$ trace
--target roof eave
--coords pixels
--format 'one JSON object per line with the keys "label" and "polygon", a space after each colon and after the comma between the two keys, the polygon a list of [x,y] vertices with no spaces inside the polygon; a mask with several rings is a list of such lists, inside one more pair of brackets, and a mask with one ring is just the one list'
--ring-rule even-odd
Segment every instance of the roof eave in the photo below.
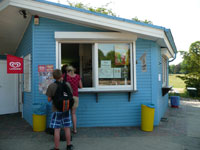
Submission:
{"label": "roof eave", "polygon": [[[125,21],[121,20],[121,17],[118,21],[116,16],[115,19],[108,17],[104,17],[108,15],[97,15],[94,13],[85,13],[85,11],[80,11],[77,9],[66,9],[66,7],[62,7],[62,5],[54,5],[49,3],[45,3],[40,0],[33,1],[29,0],[30,1],[24,0],[10,0],[4,2],[4,6],[0,7],[0,9],[3,8],[7,7],[9,5],[22,8],[25,9],[43,13],[52,15],[53,16],[61,17],[85,23],[94,25],[98,27],[102,27],[106,29],[113,30],[121,32],[129,32],[134,34],[143,35],[148,37],[152,37],[164,40],[167,48],[168,48],[172,56],[172,58],[177,51],[173,46],[174,41],[169,39],[168,37],[169,35],[165,33],[170,31],[165,31],[165,28],[157,26],[152,25],[136,24],[131,21],[131,19],[129,23],[125,18]],[[171,36],[171,31],[170,34]]]}

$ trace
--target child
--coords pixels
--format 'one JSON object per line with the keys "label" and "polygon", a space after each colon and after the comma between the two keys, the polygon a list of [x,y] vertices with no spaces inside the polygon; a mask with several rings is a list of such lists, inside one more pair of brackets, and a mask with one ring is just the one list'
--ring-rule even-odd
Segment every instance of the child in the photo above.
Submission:
{"label": "child", "polygon": [[[72,150],[73,148],[73,144],[72,146],[70,139],[71,141],[70,128],[71,124],[71,120],[69,116],[69,112],[59,112],[54,105],[52,105],[52,109],[53,111],[52,116],[50,124],[50,128],[54,128],[54,141],[55,147],[51,150],[59,150],[60,136],[60,131],[61,127],[65,127],[64,128],[66,139],[67,150]],[[57,88],[57,84],[55,83],[51,83],[53,84],[50,84],[47,90],[46,94],[48,97],[48,101],[50,102],[55,94]],[[61,82],[62,82],[63,78],[62,79],[62,74],[61,70],[57,69],[53,71],[53,76],[56,81]]]}

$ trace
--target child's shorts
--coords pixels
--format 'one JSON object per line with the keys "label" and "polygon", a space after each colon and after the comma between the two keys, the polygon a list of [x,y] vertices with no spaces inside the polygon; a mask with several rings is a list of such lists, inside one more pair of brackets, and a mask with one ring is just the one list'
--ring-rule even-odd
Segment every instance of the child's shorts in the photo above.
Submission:
{"label": "child's shorts", "polygon": [[69,115],[70,117],[69,112],[53,112],[52,115],[49,127],[52,128],[57,128],[66,127],[70,127],[71,125],[71,117],[70,119]]}

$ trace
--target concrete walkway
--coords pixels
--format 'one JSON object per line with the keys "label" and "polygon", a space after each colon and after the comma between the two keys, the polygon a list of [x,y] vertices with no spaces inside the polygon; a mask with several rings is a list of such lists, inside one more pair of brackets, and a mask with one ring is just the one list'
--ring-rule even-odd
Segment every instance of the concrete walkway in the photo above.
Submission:
{"label": "concrete walkway", "polygon": [[[140,130],[140,127],[131,127],[109,128],[105,127],[101,128],[78,128],[78,134],[73,137],[73,143],[75,147],[75,150],[200,150],[200,102],[193,100],[181,100],[180,108],[173,108],[169,107],[168,111],[166,113],[165,117],[168,118],[168,121],[160,122],[160,126],[154,127],[154,132],[144,132]],[[14,114],[10,115],[0,115],[0,150],[47,150],[53,147],[53,136],[45,133],[46,132],[33,132],[31,126],[27,124],[24,120],[20,118],[19,114]],[[61,142],[60,148],[63,150],[65,149],[65,142]]]}

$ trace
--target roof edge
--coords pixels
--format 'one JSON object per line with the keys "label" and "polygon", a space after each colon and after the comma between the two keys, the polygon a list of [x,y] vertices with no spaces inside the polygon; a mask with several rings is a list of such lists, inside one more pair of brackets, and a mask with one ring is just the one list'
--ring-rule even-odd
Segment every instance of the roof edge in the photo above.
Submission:
{"label": "roof edge", "polygon": [[117,20],[121,21],[135,24],[145,26],[154,28],[163,30],[166,28],[161,26],[151,24],[147,24],[147,23],[140,22],[133,20],[128,19],[114,16],[104,14],[96,12],[94,12],[84,9],[71,6],[58,3],[54,2],[52,2],[44,0],[33,0],[35,1],[48,4],[53,5],[60,7],[67,8],[72,10],[79,11],[85,13],[92,14],[94,15],[103,17],[115,20]]}
{"label": "roof edge", "polygon": [[[88,24],[92,24],[106,27],[111,28],[114,30],[122,31],[123,32],[127,32],[144,35],[146,36],[159,38],[164,39],[165,39],[165,43],[169,50],[173,53],[177,53],[177,51],[172,34],[170,29],[167,29],[163,27],[144,23],[118,17],[108,15],[95,12],[70,6],[44,0],[6,0],[0,2],[0,8],[5,8],[9,6],[9,5],[17,7],[21,7],[25,9],[31,9],[36,10],[39,12],[44,12],[57,16],[65,17],[66,18],[68,17],[72,19],[76,20],[80,19],[80,15],[83,17],[80,21],[87,22]],[[57,6],[57,11],[53,13],[49,10],[44,8],[49,4],[50,8],[52,9]],[[61,8],[67,8],[65,12],[65,10],[60,11]],[[78,11],[83,13],[79,15]],[[39,3],[43,3],[44,5],[43,6]],[[74,10],[74,15],[70,13],[73,13]],[[109,22],[112,21],[112,23]],[[90,19],[87,18],[89,17]]]}
{"label": "roof edge", "polygon": [[175,45],[173,37],[171,33],[171,30],[164,27],[151,24],[149,24],[145,23],[132,20],[119,17],[108,15],[100,13],[94,12],[87,10],[79,8],[74,7],[67,5],[62,4],[54,2],[52,2],[44,0],[35,0],[35,1],[47,4],[54,5],[60,7],[67,8],[72,10],[79,11],[85,13],[92,14],[94,15],[103,17],[115,20],[131,23],[144,26],[153,28],[163,30],[170,44],[171,45],[174,52],[177,53],[176,45]]}

